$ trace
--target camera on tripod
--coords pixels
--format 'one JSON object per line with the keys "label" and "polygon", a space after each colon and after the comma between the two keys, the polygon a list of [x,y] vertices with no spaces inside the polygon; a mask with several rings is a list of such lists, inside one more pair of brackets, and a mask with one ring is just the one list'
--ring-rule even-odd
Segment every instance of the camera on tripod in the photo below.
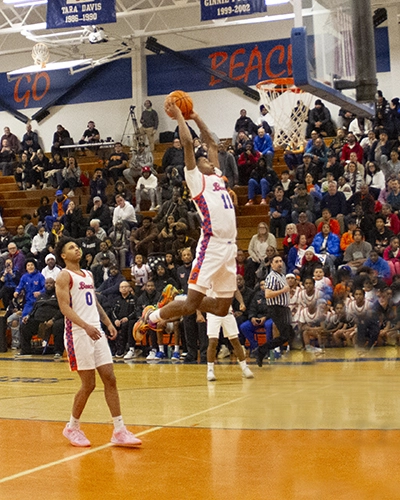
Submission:
{"label": "camera on tripod", "polygon": [[130,108],[130,112],[133,113],[135,109],[136,106],[131,105]]}

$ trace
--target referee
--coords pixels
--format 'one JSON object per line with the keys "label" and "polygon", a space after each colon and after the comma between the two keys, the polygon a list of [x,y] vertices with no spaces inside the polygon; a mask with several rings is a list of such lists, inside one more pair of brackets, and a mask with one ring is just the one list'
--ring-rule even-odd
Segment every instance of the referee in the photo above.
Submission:
{"label": "referee", "polygon": [[279,331],[279,336],[267,342],[258,348],[256,359],[258,366],[262,367],[263,360],[269,351],[293,339],[294,333],[291,324],[291,312],[289,307],[290,289],[285,276],[282,272],[283,268],[283,261],[280,256],[276,256],[272,259],[271,266],[271,271],[268,275],[265,281],[265,293],[267,308],[267,313]]}

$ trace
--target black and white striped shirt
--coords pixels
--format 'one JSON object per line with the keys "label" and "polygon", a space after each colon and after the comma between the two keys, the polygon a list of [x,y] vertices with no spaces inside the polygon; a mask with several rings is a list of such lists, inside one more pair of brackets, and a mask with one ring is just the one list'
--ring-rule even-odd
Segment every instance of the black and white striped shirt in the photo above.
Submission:
{"label": "black and white striped shirt", "polygon": [[[265,281],[265,288],[274,291],[282,290],[287,285],[286,276],[275,271],[271,270],[267,277]],[[290,296],[289,291],[288,293],[284,293],[272,298],[267,298],[266,302],[268,306],[272,306],[276,305],[281,306],[289,306]]]}

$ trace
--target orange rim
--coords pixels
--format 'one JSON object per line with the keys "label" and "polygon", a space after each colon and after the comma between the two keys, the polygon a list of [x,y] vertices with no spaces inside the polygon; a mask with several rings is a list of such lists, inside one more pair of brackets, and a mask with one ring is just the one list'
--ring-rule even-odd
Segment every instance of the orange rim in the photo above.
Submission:
{"label": "orange rim", "polygon": [[[294,78],[272,78],[274,79],[265,80],[260,82],[256,84],[257,89],[261,91],[269,90],[280,93],[283,93],[287,91],[290,91],[294,93],[302,93],[304,91],[294,86]],[[263,87],[267,85],[275,86],[269,89]]]}

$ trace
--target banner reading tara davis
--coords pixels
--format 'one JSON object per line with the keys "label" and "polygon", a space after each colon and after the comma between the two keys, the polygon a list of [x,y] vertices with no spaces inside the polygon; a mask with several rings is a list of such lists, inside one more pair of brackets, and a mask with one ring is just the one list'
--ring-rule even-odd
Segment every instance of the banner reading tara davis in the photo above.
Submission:
{"label": "banner reading tara davis", "polygon": [[47,29],[66,28],[87,25],[106,24],[116,22],[116,9],[115,0],[48,0],[47,7]]}

